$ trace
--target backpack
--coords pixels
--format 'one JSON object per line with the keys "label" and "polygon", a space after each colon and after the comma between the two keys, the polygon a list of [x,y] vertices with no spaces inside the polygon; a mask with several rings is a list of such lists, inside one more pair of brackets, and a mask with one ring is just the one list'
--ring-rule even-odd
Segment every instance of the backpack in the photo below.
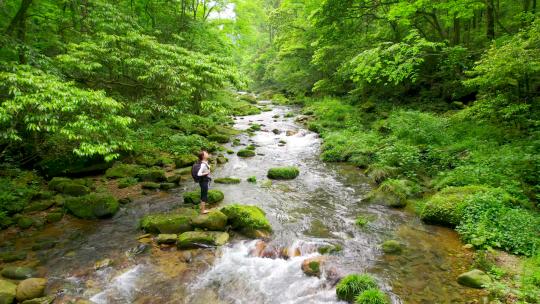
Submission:
{"label": "backpack", "polygon": [[193,180],[197,183],[201,181],[201,176],[198,176],[198,173],[201,167],[201,162],[197,162],[192,166],[191,173]]}

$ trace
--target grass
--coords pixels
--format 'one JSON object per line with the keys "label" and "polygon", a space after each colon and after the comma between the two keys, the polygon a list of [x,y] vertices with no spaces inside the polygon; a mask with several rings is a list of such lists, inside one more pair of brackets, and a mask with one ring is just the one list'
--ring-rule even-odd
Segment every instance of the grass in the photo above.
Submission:
{"label": "grass", "polygon": [[353,302],[357,296],[366,290],[377,288],[379,288],[374,278],[368,274],[351,274],[346,276],[340,280],[336,287],[336,292],[338,299],[349,302]]}

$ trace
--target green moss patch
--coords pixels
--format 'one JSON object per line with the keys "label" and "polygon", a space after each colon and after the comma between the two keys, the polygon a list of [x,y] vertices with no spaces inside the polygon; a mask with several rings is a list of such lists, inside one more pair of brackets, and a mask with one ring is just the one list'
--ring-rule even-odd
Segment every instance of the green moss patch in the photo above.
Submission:
{"label": "green moss patch", "polygon": [[233,204],[224,207],[220,210],[228,217],[228,222],[232,227],[233,229],[237,230],[250,237],[254,237],[258,235],[258,231],[270,233],[272,228],[263,210],[256,206],[250,205],[245,205]]}
{"label": "green moss patch", "polygon": [[212,141],[223,144],[227,143],[230,141],[230,137],[228,135],[220,134],[212,134],[207,137],[207,138]]}
{"label": "green moss patch", "polygon": [[241,149],[243,150],[239,150],[237,153],[238,156],[241,157],[247,158],[248,157],[253,157],[257,154],[252,150],[248,149]]}
{"label": "green moss patch", "polygon": [[176,234],[192,230],[192,220],[198,214],[195,210],[187,208],[181,208],[168,213],[149,214],[143,217],[140,221],[139,227],[149,233]]}
{"label": "green moss patch", "polygon": [[224,231],[227,224],[228,219],[225,214],[218,210],[212,210],[208,213],[199,215],[192,219],[192,223],[194,227],[204,229],[218,231]]}
{"label": "green moss patch", "polygon": [[289,180],[294,179],[298,176],[300,172],[298,168],[296,167],[288,166],[290,167],[280,167],[272,168],[268,170],[267,176],[269,179],[284,180]]}
{"label": "green moss patch", "polygon": [[184,154],[177,156],[174,160],[176,168],[183,168],[191,166],[197,162],[198,160],[197,156],[190,154]]}
{"label": "green moss patch", "polygon": [[86,219],[97,219],[111,217],[119,210],[119,203],[112,195],[92,193],[84,196],[68,198],[65,201],[65,207],[70,213],[79,218]]}
{"label": "green moss patch", "polygon": [[113,179],[117,178],[121,178],[132,177],[136,176],[143,168],[137,165],[129,164],[117,164],[112,167],[106,170],[105,177]]}
{"label": "green moss patch", "polygon": [[90,193],[90,188],[88,187],[89,183],[85,180],[79,179],[81,180],[73,180],[68,178],[58,177],[54,177],[48,184],[49,189],[64,194],[74,196],[81,196]]}
{"label": "green moss patch", "polygon": [[214,182],[220,184],[237,184],[241,182],[242,181],[238,178],[229,177],[226,177],[222,178],[218,178],[214,179]]}
{"label": "green moss patch", "polygon": [[229,237],[228,233],[224,232],[208,231],[190,231],[182,233],[178,238],[177,246],[182,249],[196,248],[203,247],[211,247],[224,245],[228,241]]}
{"label": "green moss patch", "polygon": [[[189,192],[185,192],[183,196],[184,200],[184,203],[189,204],[195,204],[195,205],[200,203],[200,191],[193,191]],[[209,190],[208,195],[208,201],[207,203],[211,204],[215,204],[221,202],[224,198],[224,193],[218,190]]]}

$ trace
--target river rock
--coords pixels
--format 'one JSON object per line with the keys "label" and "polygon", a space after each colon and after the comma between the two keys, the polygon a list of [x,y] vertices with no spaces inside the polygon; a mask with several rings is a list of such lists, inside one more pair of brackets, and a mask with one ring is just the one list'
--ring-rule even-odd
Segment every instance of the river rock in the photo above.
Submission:
{"label": "river rock", "polygon": [[34,269],[27,267],[8,266],[2,269],[1,275],[6,278],[16,280],[22,280],[33,277],[36,275],[36,271]]}
{"label": "river rock", "polygon": [[11,304],[14,300],[16,296],[16,291],[17,285],[11,282],[4,280],[0,280],[0,304]]}
{"label": "river rock", "polygon": [[[184,199],[184,203],[188,204],[192,204],[196,205],[200,203],[200,191],[193,191],[189,192],[185,192],[183,196]],[[224,194],[222,191],[216,190],[209,190],[208,195],[208,204],[216,204],[220,202],[224,199]]]}
{"label": "river rock", "polygon": [[198,214],[195,210],[187,208],[180,208],[168,213],[151,214],[143,217],[140,222],[140,227],[147,232],[151,233],[172,234],[176,234],[192,230],[192,219]]}
{"label": "river rock", "polygon": [[111,259],[107,258],[97,261],[94,265],[94,269],[96,270],[99,270],[110,266],[114,263],[113,262]]}
{"label": "river rock", "polygon": [[176,243],[178,237],[177,234],[159,234],[157,237],[156,242],[159,244],[172,244]]}
{"label": "river rock", "polygon": [[19,252],[9,252],[1,253],[0,256],[0,261],[5,262],[3,263],[8,263],[16,261],[25,260],[27,256],[27,252],[23,251]]}
{"label": "river rock", "polygon": [[486,285],[492,282],[491,278],[484,272],[480,270],[476,269],[474,269],[470,271],[462,274],[458,276],[457,280],[459,284],[469,287],[474,288],[480,289],[481,288],[485,288]]}
{"label": "river rock", "polygon": [[47,283],[47,279],[43,278],[31,278],[21,281],[17,287],[16,294],[16,299],[21,302],[23,301],[41,297],[44,293]]}
{"label": "river rock", "polygon": [[316,257],[308,258],[303,261],[301,266],[302,270],[306,275],[311,276],[315,276],[320,277],[321,273],[321,269],[326,260],[324,256],[318,256]]}
{"label": "river rock", "polygon": [[229,234],[225,232],[221,232],[209,231],[208,232],[202,231],[188,231],[190,232],[185,232],[180,235],[177,242],[177,246],[182,249],[196,248],[203,247],[201,248],[219,246],[223,245],[227,242],[229,238]]}
{"label": "river rock", "polygon": [[264,241],[261,240],[257,241],[254,248],[250,250],[250,256],[261,257],[263,252],[267,246],[267,243]]}
{"label": "river rock", "polygon": [[402,252],[402,247],[400,243],[398,241],[394,240],[389,240],[382,243],[381,247],[383,252],[387,254],[398,254]]}
{"label": "river rock", "polygon": [[268,236],[272,231],[271,225],[265,215],[264,211],[257,206],[233,204],[224,207],[220,210],[228,217],[228,222],[232,227],[234,229],[239,231],[245,235],[254,238]]}
{"label": "river rock", "polygon": [[192,221],[192,225],[195,227],[205,229],[219,231],[224,231],[227,224],[228,217],[225,214],[218,210],[210,210],[209,213],[196,216]]}
{"label": "river rock", "polygon": [[52,304],[56,297],[57,296],[51,295],[43,297],[37,298],[35,298],[30,300],[26,300],[21,303],[23,304]]}
{"label": "river rock", "polygon": [[300,248],[296,247],[297,248],[283,248],[281,252],[281,256],[285,259],[288,259],[292,257],[296,257],[301,256],[301,253]]}
{"label": "river rock", "polygon": [[112,195],[103,193],[93,193],[79,197],[66,198],[65,205],[68,211],[78,218],[87,219],[99,219],[113,216],[119,209],[119,203]]}

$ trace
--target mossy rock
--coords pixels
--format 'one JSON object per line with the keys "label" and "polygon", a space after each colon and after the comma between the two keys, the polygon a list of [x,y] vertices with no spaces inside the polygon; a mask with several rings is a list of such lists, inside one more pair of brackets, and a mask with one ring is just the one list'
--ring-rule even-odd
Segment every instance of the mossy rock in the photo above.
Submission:
{"label": "mossy rock", "polygon": [[333,254],[341,252],[343,249],[344,248],[340,245],[336,245],[330,244],[331,245],[326,245],[318,248],[318,252],[323,255],[328,254]]}
{"label": "mossy rock", "polygon": [[155,182],[144,182],[140,184],[142,189],[152,190],[156,190],[160,188],[160,184]]}
{"label": "mossy rock", "polygon": [[243,150],[239,150],[237,153],[238,156],[241,157],[247,158],[248,157],[254,157],[256,155],[255,151],[247,149],[241,149]]}
{"label": "mossy rock", "polygon": [[325,262],[325,257],[323,256],[319,256],[315,257],[309,258],[303,261],[301,266],[302,270],[306,275],[311,276],[315,276],[320,277],[321,273],[321,269],[323,265]]}
{"label": "mossy rock", "polygon": [[[192,204],[196,205],[200,203],[200,191],[193,191],[189,192],[185,192],[183,196],[184,200],[184,203],[188,204]],[[221,202],[224,198],[224,194],[222,191],[216,190],[209,190],[208,195],[208,204],[215,204]]]}
{"label": "mossy rock", "polygon": [[178,248],[183,249],[206,247],[212,247],[224,245],[229,240],[229,235],[227,232],[207,231],[189,231],[181,234],[178,238],[177,244]]}
{"label": "mossy rock", "polygon": [[120,178],[118,181],[118,188],[122,189],[125,188],[136,185],[138,183],[138,179],[134,177],[123,177],[125,178]]}
{"label": "mossy rock", "polygon": [[72,196],[81,196],[90,193],[90,188],[86,185],[84,180],[73,180],[68,178],[58,177],[54,177],[48,184],[49,189],[64,194]]}
{"label": "mossy rock", "polygon": [[377,283],[373,277],[368,274],[351,274],[342,278],[336,286],[336,294],[338,299],[352,303],[358,295],[367,290],[375,288],[379,288],[378,287]]}
{"label": "mossy rock", "polygon": [[167,182],[168,183],[163,183],[159,184],[159,188],[162,190],[168,190],[172,189],[176,187],[176,184],[175,183],[171,183]]}
{"label": "mossy rock", "polygon": [[466,186],[464,187],[449,187],[442,190],[430,198],[421,210],[420,215],[421,219],[426,223],[435,224],[451,227],[457,226],[461,221],[466,204],[465,202],[467,198],[476,193],[487,191],[489,188],[481,186]]}
{"label": "mossy rock", "polygon": [[479,289],[487,287],[492,281],[490,277],[486,273],[482,271],[477,269],[474,269],[470,271],[462,274],[458,276],[457,280],[459,284],[469,287]]}
{"label": "mossy rock", "polygon": [[137,178],[142,181],[151,182],[165,182],[167,179],[166,175],[164,170],[159,168],[149,168],[143,170],[136,175]]}
{"label": "mossy rock", "polygon": [[186,168],[182,168],[175,171],[175,173],[181,176],[191,176],[191,169],[193,168],[189,167],[184,167]]}
{"label": "mossy rock", "polygon": [[14,302],[16,295],[16,293],[17,285],[9,281],[0,279],[0,304],[10,304]]}
{"label": "mossy rock", "polygon": [[228,158],[226,158],[226,157],[222,155],[218,155],[216,158],[217,165],[218,164],[224,164],[228,162]]}
{"label": "mossy rock", "polygon": [[233,140],[232,145],[235,146],[239,146],[241,143],[240,139],[236,138],[234,139]]}
{"label": "mossy rock", "polygon": [[260,235],[260,232],[267,233],[272,233],[272,228],[263,210],[256,206],[250,205],[245,205],[233,204],[224,207],[220,210],[228,217],[228,222],[232,228],[239,231],[249,237],[256,237]]}
{"label": "mossy rock", "polygon": [[140,228],[149,233],[162,234],[176,234],[192,230],[192,219],[198,215],[197,211],[187,208],[180,208],[168,213],[149,214],[143,217],[140,222]]}
{"label": "mossy rock", "polygon": [[256,150],[257,146],[253,144],[249,144],[251,145],[248,145],[245,149],[249,150],[254,151]]}
{"label": "mossy rock", "polygon": [[251,176],[247,178],[247,181],[250,183],[256,183],[257,181],[257,180],[256,176]]}
{"label": "mossy rock", "polygon": [[235,152],[234,151],[229,149],[229,150],[226,151],[227,154],[234,154]]}
{"label": "mossy rock", "polygon": [[394,240],[387,240],[381,244],[381,248],[384,253],[389,254],[397,254],[401,253],[403,249],[401,244],[398,241]]}
{"label": "mossy rock", "polygon": [[183,155],[176,156],[175,159],[175,164],[176,168],[182,168],[189,167],[196,163],[198,161],[198,157],[194,155],[190,154],[181,154]]}
{"label": "mossy rock", "polygon": [[32,218],[24,216],[21,216],[17,221],[17,226],[22,229],[27,229],[33,226],[34,225],[34,221]]}
{"label": "mossy rock", "polygon": [[50,199],[46,200],[45,200],[34,202],[24,208],[24,212],[30,212],[43,211],[48,209],[52,207],[55,203],[55,201]]}
{"label": "mossy rock", "polygon": [[7,266],[2,269],[1,274],[4,278],[6,278],[16,280],[23,280],[29,278],[35,277],[37,273],[34,269],[29,267]]}
{"label": "mossy rock", "polygon": [[27,300],[35,299],[43,296],[48,282],[48,280],[44,278],[29,278],[20,282],[17,287],[16,294],[16,299],[20,302]]}
{"label": "mossy rock", "polygon": [[176,243],[178,237],[177,234],[159,234],[156,239],[156,242],[159,244],[172,244]]}
{"label": "mossy rock", "polygon": [[137,165],[131,164],[123,164],[120,163],[116,164],[112,167],[106,170],[105,177],[112,179],[120,178],[133,177],[137,175],[143,168]]}
{"label": "mossy rock", "polygon": [[268,170],[267,176],[269,179],[282,180],[289,180],[294,179],[298,176],[300,172],[298,168],[296,167],[288,166],[290,167],[280,167],[272,168]]}
{"label": "mossy rock", "polygon": [[222,134],[212,134],[208,136],[207,139],[218,143],[224,144],[229,142],[230,141],[230,137],[228,135]]}
{"label": "mossy rock", "polygon": [[229,177],[226,177],[222,178],[218,178],[214,179],[214,182],[220,184],[237,184],[241,182],[242,181],[238,178]]}
{"label": "mossy rock", "polygon": [[59,222],[63,217],[63,213],[61,212],[51,212],[46,215],[46,218],[47,222],[52,223]]}
{"label": "mossy rock", "polygon": [[1,261],[5,263],[9,263],[17,261],[21,261],[26,259],[28,254],[24,251],[20,251],[22,252],[6,252],[0,253],[0,261]]}
{"label": "mossy rock", "polygon": [[65,206],[70,213],[79,218],[86,219],[99,219],[111,217],[119,210],[119,203],[112,195],[101,193],[93,193],[80,197],[74,197],[66,199]]}
{"label": "mossy rock", "polygon": [[202,214],[197,216],[192,220],[192,224],[194,227],[204,229],[216,231],[221,231],[225,230],[227,223],[228,219],[225,214],[218,210],[211,210],[206,214]]}

